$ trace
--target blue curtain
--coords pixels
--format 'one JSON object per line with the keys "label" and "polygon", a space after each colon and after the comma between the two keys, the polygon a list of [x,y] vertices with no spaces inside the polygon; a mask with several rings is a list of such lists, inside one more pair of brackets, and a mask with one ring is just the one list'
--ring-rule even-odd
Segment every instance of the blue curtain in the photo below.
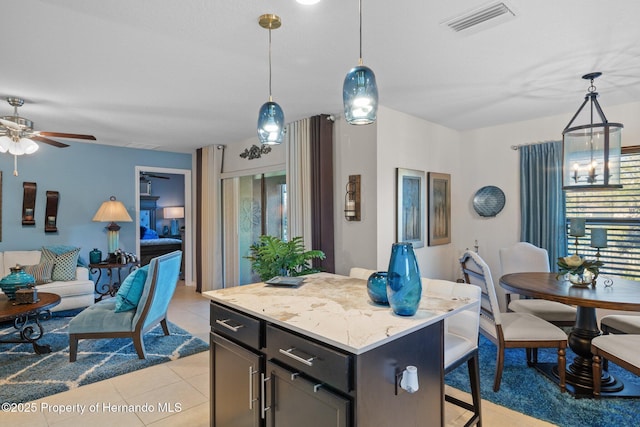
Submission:
{"label": "blue curtain", "polygon": [[548,251],[552,271],[557,271],[556,258],[567,255],[567,239],[566,228],[565,199],[562,187],[562,141],[556,141],[545,143],[520,146],[520,171],[521,241],[529,242]]}

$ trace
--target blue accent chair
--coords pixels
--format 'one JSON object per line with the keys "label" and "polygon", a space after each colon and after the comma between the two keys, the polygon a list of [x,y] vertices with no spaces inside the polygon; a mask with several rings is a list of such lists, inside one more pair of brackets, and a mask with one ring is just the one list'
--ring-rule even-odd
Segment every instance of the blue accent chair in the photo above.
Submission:
{"label": "blue accent chair", "polygon": [[78,340],[83,339],[132,338],[139,359],[145,359],[145,349],[142,335],[160,322],[165,335],[170,334],[167,324],[167,310],[171,299],[174,293],[180,272],[182,251],[176,251],[154,258],[150,262],[147,278],[137,308],[122,312],[115,312],[116,298],[109,298],[93,305],[84,310],[69,322],[69,354],[70,362],[74,362],[77,356]]}

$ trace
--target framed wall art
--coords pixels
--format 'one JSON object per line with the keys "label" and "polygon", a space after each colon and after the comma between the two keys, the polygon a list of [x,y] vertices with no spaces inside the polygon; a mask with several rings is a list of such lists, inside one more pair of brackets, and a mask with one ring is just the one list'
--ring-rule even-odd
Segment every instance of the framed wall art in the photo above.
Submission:
{"label": "framed wall art", "polygon": [[425,173],[422,171],[407,169],[397,168],[397,233],[396,237],[398,242],[411,242],[414,248],[424,247],[424,239],[426,208],[425,185],[424,181]]}
{"label": "framed wall art", "polygon": [[429,205],[428,226],[429,230],[428,245],[432,246],[446,244],[451,242],[451,178],[450,174],[428,172],[428,191]]}

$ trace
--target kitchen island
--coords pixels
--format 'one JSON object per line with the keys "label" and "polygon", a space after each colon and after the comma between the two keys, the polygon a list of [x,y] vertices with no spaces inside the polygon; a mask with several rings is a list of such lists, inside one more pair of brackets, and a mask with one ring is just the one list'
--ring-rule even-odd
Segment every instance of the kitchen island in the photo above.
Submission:
{"label": "kitchen island", "polygon": [[[324,273],[306,276],[300,287],[277,287],[259,283],[202,293],[211,300],[211,425],[219,427],[266,426],[320,426],[442,426],[444,398],[443,363],[443,321],[446,317],[466,309],[479,302],[457,298],[431,295],[424,293],[417,314],[410,317],[395,316],[390,308],[373,304],[368,297],[364,280]],[[400,387],[401,376],[407,366],[417,366],[419,389],[411,394]]]}

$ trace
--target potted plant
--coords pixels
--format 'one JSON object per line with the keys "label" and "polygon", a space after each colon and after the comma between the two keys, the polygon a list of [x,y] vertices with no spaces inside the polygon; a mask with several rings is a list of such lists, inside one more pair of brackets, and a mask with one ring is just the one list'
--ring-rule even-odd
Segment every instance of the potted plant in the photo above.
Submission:
{"label": "potted plant", "polygon": [[304,242],[301,236],[295,237],[288,241],[284,241],[274,236],[262,235],[257,242],[250,246],[250,251],[251,255],[244,257],[251,261],[252,270],[259,276],[262,281],[268,280],[276,276],[299,276],[314,273],[320,271],[311,266],[311,260],[316,259],[325,259],[325,253],[319,250],[311,250],[307,251],[304,246]]}
{"label": "potted plant", "polygon": [[569,257],[562,257],[558,258],[557,264],[559,268],[559,272],[558,276],[568,274],[569,281],[574,284],[580,285],[595,284],[595,282],[599,273],[599,268],[605,264],[598,260],[589,260],[582,258],[576,254]]}

